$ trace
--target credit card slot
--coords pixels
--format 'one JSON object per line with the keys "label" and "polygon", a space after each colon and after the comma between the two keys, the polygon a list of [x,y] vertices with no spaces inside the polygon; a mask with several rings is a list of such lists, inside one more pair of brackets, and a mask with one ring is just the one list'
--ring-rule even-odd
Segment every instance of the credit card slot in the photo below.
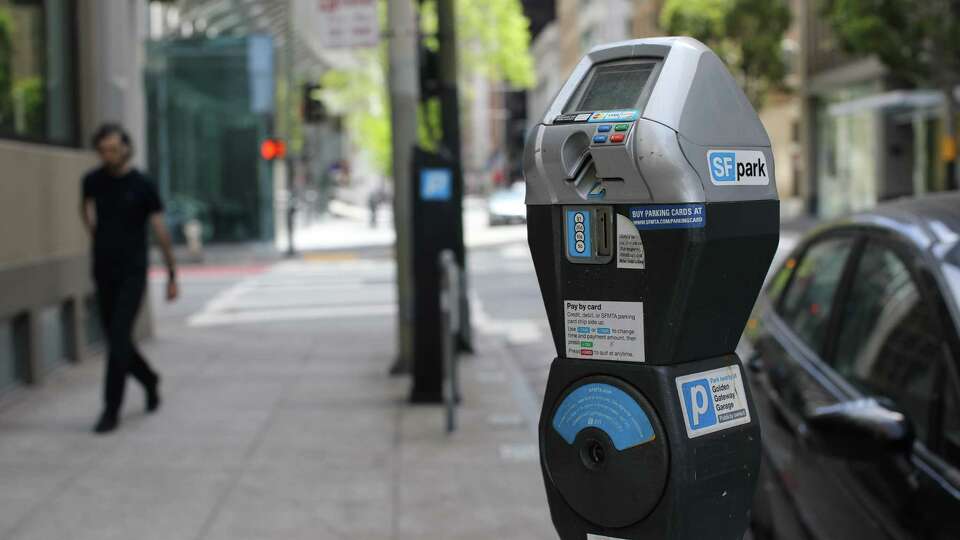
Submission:
{"label": "credit card slot", "polygon": [[599,207],[595,209],[596,215],[596,222],[597,256],[602,258],[612,255],[613,228],[612,219],[612,210],[608,207]]}

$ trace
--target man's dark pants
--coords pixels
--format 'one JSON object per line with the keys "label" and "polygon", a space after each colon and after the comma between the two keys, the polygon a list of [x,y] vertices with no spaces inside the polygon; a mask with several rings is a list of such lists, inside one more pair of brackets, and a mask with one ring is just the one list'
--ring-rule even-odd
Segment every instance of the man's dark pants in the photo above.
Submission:
{"label": "man's dark pants", "polygon": [[95,275],[98,304],[101,321],[108,343],[108,355],[106,367],[104,390],[105,412],[119,414],[123,400],[127,373],[131,375],[146,388],[153,388],[158,380],[157,374],[152,370],[136,347],[132,335],[135,322],[146,288],[146,273],[137,272],[124,275]]}

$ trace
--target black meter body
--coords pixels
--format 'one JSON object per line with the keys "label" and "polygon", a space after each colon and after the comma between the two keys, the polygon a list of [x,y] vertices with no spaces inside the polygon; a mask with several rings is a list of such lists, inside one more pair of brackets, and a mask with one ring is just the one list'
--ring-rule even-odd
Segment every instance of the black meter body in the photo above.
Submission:
{"label": "black meter body", "polygon": [[760,458],[760,431],[743,370],[735,349],[775,251],[779,233],[779,211],[770,141],[756,113],[716,55],[690,38],[654,38],[596,47],[581,61],[527,141],[524,158],[528,212],[528,239],[558,355],[552,363],[539,427],[541,463],[553,521],[562,539],[740,539],[745,531]]}

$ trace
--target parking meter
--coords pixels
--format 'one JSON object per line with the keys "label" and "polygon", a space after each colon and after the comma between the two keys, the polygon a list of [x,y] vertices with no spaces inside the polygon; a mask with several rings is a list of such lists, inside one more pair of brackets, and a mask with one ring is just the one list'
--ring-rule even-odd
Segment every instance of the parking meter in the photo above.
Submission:
{"label": "parking meter", "polygon": [[700,42],[687,38],[654,38],[617,43],[593,49],[577,66],[540,122],[529,134],[524,156],[529,243],[558,355],[551,365],[539,427],[541,464],[553,522],[563,540],[636,539],[740,539],[745,532],[760,459],[760,431],[736,347],[779,241],[779,209],[770,141],[756,113],[719,58]]}

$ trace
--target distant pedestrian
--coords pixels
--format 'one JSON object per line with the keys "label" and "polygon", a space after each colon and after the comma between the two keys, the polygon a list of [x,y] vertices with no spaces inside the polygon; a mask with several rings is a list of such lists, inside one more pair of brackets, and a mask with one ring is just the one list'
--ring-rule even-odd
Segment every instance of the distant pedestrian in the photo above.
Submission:
{"label": "distant pedestrian", "polygon": [[109,433],[118,427],[127,374],[131,375],[145,388],[147,413],[155,411],[160,405],[160,377],[149,365],[134,343],[132,335],[134,325],[146,289],[148,260],[147,227],[149,223],[161,247],[168,274],[166,297],[169,302],[175,300],[179,294],[170,238],[163,219],[163,206],[155,185],[131,165],[133,147],[129,136],[120,125],[104,124],[93,135],[92,142],[101,160],[101,166],[91,171],[83,178],[81,212],[83,221],[92,238],[92,262],[100,319],[107,339],[108,349],[104,383],[104,409],[94,429],[95,433]]}
{"label": "distant pedestrian", "polygon": [[376,228],[377,224],[377,217],[378,209],[382,201],[382,194],[380,189],[374,188],[369,192],[368,199],[368,204],[370,220],[370,228]]}

